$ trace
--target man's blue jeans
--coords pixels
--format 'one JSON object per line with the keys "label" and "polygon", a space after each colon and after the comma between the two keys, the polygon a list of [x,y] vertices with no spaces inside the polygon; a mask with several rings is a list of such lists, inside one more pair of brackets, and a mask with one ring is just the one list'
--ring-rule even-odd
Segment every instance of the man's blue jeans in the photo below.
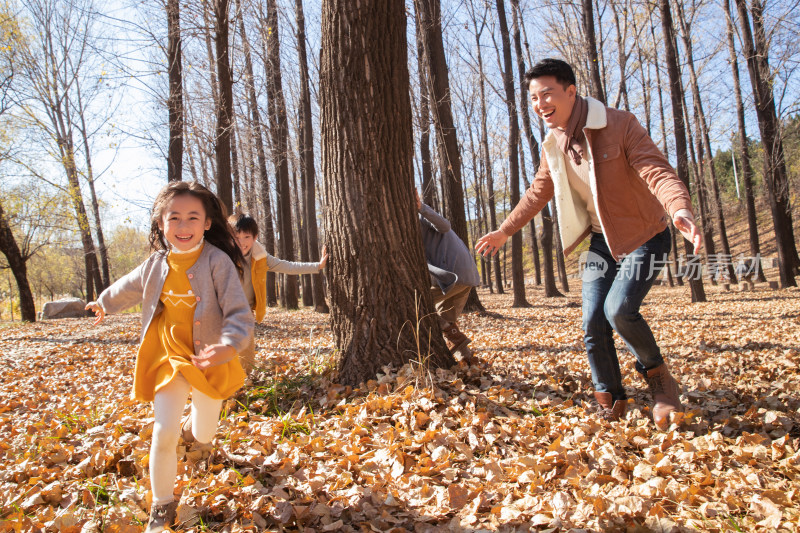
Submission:
{"label": "man's blue jeans", "polygon": [[626,398],[612,332],[616,331],[636,358],[636,369],[641,373],[661,365],[664,361],[651,330],[639,311],[642,302],[666,263],[671,245],[671,234],[668,228],[653,237],[634,251],[617,262],[612,256],[603,235],[599,233],[592,233],[590,247],[583,275],[582,302],[584,338],[595,391],[611,393],[614,401]]}

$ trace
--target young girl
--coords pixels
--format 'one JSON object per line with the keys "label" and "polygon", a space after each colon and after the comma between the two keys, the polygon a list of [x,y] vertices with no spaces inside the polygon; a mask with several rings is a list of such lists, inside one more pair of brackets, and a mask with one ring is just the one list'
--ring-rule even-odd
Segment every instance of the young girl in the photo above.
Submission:
{"label": "young girl", "polygon": [[[173,182],[159,192],[152,211],[150,240],[153,253],[145,262],[104,291],[97,300],[86,305],[97,314],[95,325],[106,316],[142,302],[142,337],[135,365],[134,396],[141,401],[153,401],[155,418],[149,465],[153,499],[147,533],[163,531],[174,522],[177,504],[173,494],[177,472],[176,448],[181,430],[185,440],[209,443],[214,437],[223,400],[233,394],[244,382],[246,377],[236,353],[247,347],[253,334],[253,317],[240,283],[242,257],[227,223],[223,206],[213,193],[197,183]],[[181,417],[190,391],[192,396],[191,415],[182,429]]]}

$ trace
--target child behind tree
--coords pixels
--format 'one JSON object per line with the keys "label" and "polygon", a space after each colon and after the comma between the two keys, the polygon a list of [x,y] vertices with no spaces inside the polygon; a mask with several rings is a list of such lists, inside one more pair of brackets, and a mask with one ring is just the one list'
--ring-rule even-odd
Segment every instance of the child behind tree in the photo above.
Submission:
{"label": "child behind tree", "polygon": [[[323,247],[321,260],[317,263],[292,262],[279,259],[267,253],[263,246],[256,240],[258,233],[258,225],[254,218],[244,214],[229,216],[228,221],[236,237],[236,242],[244,258],[244,273],[242,277],[242,286],[251,308],[254,313],[256,322],[262,322],[266,312],[266,287],[268,271],[293,275],[316,274],[325,267],[328,257],[325,247]],[[251,373],[255,366],[255,339],[251,337],[249,346],[239,353],[242,365],[247,373]]]}

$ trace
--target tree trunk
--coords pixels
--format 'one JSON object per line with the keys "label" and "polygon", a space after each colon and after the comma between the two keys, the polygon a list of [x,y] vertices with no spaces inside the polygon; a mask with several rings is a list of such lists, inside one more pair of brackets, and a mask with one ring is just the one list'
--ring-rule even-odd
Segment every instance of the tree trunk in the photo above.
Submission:
{"label": "tree trunk", "polygon": [[338,366],[340,383],[354,386],[374,377],[387,364],[398,366],[411,361],[436,367],[455,364],[445,345],[433,310],[429,279],[420,238],[418,224],[413,204],[413,148],[406,39],[405,2],[396,0],[365,6],[346,0],[330,0],[323,3],[320,86],[322,162],[329,204],[326,214],[327,227],[338,238],[330,243],[331,262],[330,271],[331,324],[335,343],[341,354]]}
{"label": "tree trunk", "polygon": [[[513,78],[513,69],[511,47],[505,9],[504,0],[497,0],[496,4],[502,43],[502,52],[504,68],[503,77],[505,96],[509,117],[508,145],[510,192],[510,203],[515,206],[520,201],[519,150],[519,130]],[[525,296],[524,274],[522,257],[523,253],[522,232],[515,232],[511,238],[512,248],[512,278],[513,300],[512,307],[531,307]]]}
{"label": "tree trunk", "polygon": [[[294,249],[291,212],[291,193],[289,185],[288,156],[288,122],[280,69],[280,52],[277,5],[276,0],[267,0],[265,26],[261,28],[264,32],[268,55],[265,59],[269,118],[270,122],[272,157],[276,172],[277,216],[279,235],[279,250],[281,258],[288,261],[294,261]],[[281,304],[288,309],[298,309],[297,276],[284,276]]]}
{"label": "tree trunk", "polygon": [[677,14],[681,30],[681,34],[686,52],[686,57],[689,68],[691,85],[695,112],[697,118],[698,132],[706,156],[705,161],[714,197],[715,215],[722,251],[723,259],[712,258],[712,263],[719,265],[725,265],[729,278],[733,283],[737,283],[735,273],[732,265],[730,248],[716,173],[710,142],[708,125],[704,113],[697,75],[695,70],[691,37],[691,25],[687,22],[681,3],[676,3]]}
{"label": "tree trunk", "polygon": [[[481,132],[480,142],[481,146],[483,165],[485,172],[487,192],[487,200],[485,209],[488,213],[490,231],[497,230],[497,224],[492,159],[490,154],[488,140],[487,111],[485,91],[485,81],[480,40],[480,36],[485,26],[485,20],[481,20],[480,29],[476,19],[473,15],[472,19],[476,43],[476,52],[478,64]],[[503,294],[502,277],[500,266],[500,257],[498,253],[486,263],[490,289],[492,285],[491,274],[494,270],[496,287],[499,294]]]}
{"label": "tree trunk", "polygon": [[762,20],[763,14],[760,0],[753,0],[751,7],[753,18],[753,30],[751,31],[747,6],[745,0],[734,0],[739,14],[741,30],[741,39],[748,66],[765,157],[765,181],[772,215],[778,255],[780,284],[782,288],[796,286],[795,276],[797,263],[797,253],[794,241],[783,147],[772,87],[773,76],[768,63],[768,50]]}
{"label": "tree trunk", "polygon": [[432,164],[430,148],[430,103],[428,87],[429,83],[426,74],[426,59],[421,24],[418,12],[415,17],[415,29],[417,52],[417,61],[420,92],[419,101],[420,153],[420,158],[422,189],[422,199],[425,204],[431,206],[438,212],[438,207],[435,203],[436,198],[434,181],[432,175]]}
{"label": "tree trunk", "polygon": [[98,252],[100,256],[100,260],[102,283],[98,289],[98,293],[110,285],[110,273],[108,253],[103,232],[99,207],[99,203],[96,192],[95,183],[88,132],[85,121],[85,111],[81,94],[80,84],[76,84],[77,104],[78,117],[80,121],[80,125],[79,130],[83,141],[84,153],[86,164],[86,179],[89,187],[90,197],[98,244]]}
{"label": "tree trunk", "polygon": [[[709,212],[705,182],[705,170],[704,165],[698,164],[698,160],[703,158],[704,150],[697,131],[700,128],[695,120],[695,135],[692,136],[690,128],[687,127],[687,133],[690,137],[688,142],[692,170],[691,174],[694,178],[695,184],[695,190],[700,212],[700,222],[699,226],[703,236],[704,246],[704,251],[713,258],[716,254],[716,249],[714,240],[711,217]],[[686,103],[684,94],[684,119],[688,127],[691,124],[688,107]],[[712,284],[716,286],[716,280],[712,278]],[[693,140],[695,145],[691,144]],[[699,157],[695,155],[699,153]]]}
{"label": "tree trunk", "polygon": [[[535,286],[541,286],[541,267],[540,263],[538,242],[536,231],[535,218],[529,222],[529,244],[531,248],[531,257],[534,267]],[[521,137],[519,146],[520,160],[522,163],[520,167],[523,183],[526,190],[531,186],[527,176],[526,166],[524,163],[524,149]],[[522,105],[527,105],[523,103]]]}
{"label": "tree trunk", "polygon": [[[513,8],[513,16],[519,19],[514,25],[514,38],[520,81],[520,109],[525,137],[529,146],[533,167],[534,179],[540,163],[540,153],[539,146],[533,134],[530,116],[528,110],[528,87],[523,79],[526,69],[519,28],[524,26],[518,0],[511,0]],[[554,274],[552,267],[553,263],[552,234],[552,221],[549,209],[546,205],[542,212],[542,217],[547,216],[549,221],[547,225],[543,224],[543,232],[549,231],[548,241],[552,245],[548,248],[544,243],[546,238],[542,234],[542,243],[543,269],[545,281],[545,297],[562,296],[555,287]],[[532,235],[532,249],[535,254],[534,262],[536,269],[536,285],[540,285],[541,281],[538,250],[536,243],[536,234],[535,221],[531,220],[530,227]],[[526,190],[530,185],[526,180],[525,184]],[[547,271],[547,265],[550,265],[550,272]]]}
{"label": "tree trunk", "polygon": [[[301,82],[300,109],[301,115],[299,136],[301,140],[301,151],[300,164],[304,195],[304,215],[309,261],[318,262],[320,258],[320,249],[317,224],[316,201],[316,178],[314,156],[313,131],[313,121],[311,105],[309,74],[306,48],[305,23],[302,0],[295,0],[296,12],[298,51]],[[326,303],[322,275],[311,275],[312,292],[315,311],[321,313],[328,313],[329,309]]]}
{"label": "tree trunk", "polygon": [[[253,141],[256,151],[258,163],[260,192],[264,213],[262,229],[266,251],[271,255],[275,255],[275,246],[271,207],[269,179],[266,164],[266,159],[260,114],[254,86],[254,75],[250,48],[243,23],[240,19],[240,31],[242,38],[245,66],[245,80],[247,91],[247,99],[253,132]],[[278,303],[275,289],[275,276],[274,272],[267,272],[267,304],[272,307]]]}
{"label": "tree trunk", "polygon": [[[654,54],[653,57],[656,76],[657,93],[659,105],[660,127],[662,146],[662,150],[665,155],[669,153],[667,139],[663,97],[663,92],[660,73],[660,65],[658,59],[658,54]],[[671,227],[672,239],[672,244],[671,248],[673,264],[677,266],[678,254],[679,256],[675,229]],[[650,22],[650,31],[654,50],[658,48],[655,31],[655,26],[652,21],[652,14],[653,10],[651,9],[648,14],[648,19]],[[670,282],[670,286],[673,286],[672,279],[672,273],[669,265],[667,265],[668,273],[668,278]],[[678,285],[683,286],[683,277],[677,277],[677,281]]]}
{"label": "tree trunk", "polygon": [[[627,17],[623,17],[623,28],[620,21],[620,16],[617,9],[617,0],[611,0],[610,5],[613,16],[616,33],[617,43],[617,55],[620,81],[618,90],[613,107],[618,108],[621,100],[625,110],[630,111],[627,87],[627,80],[628,76],[626,69],[628,55],[625,49],[625,43],[627,35],[628,21]],[[629,11],[625,5],[623,15],[627,15]]]}
{"label": "tree trunk", "polygon": [[23,321],[36,322],[36,312],[32,292],[27,277],[27,270],[26,259],[21,252],[7,221],[5,215],[2,205],[0,205],[0,250],[5,256],[11,271],[16,281],[20,298],[20,309]]}
{"label": "tree trunk", "polygon": [[[683,118],[683,93],[678,64],[678,58],[669,0],[659,0],[659,6],[662,18],[662,26],[666,56],[667,67],[670,83],[670,94],[672,103],[674,130],[677,160],[677,174],[688,190],[689,186],[687,146],[685,125]],[[706,298],[702,279],[690,279],[691,302],[705,302]],[[684,246],[687,255],[693,254],[693,244],[684,238]]]}
{"label": "tree trunk", "polygon": [[[745,202],[748,224],[750,252],[752,258],[760,258],[760,242],[758,232],[753,185],[753,173],[750,159],[748,142],[745,123],[745,113],[742,96],[737,55],[734,40],[734,30],[730,8],[730,0],[722,0],[726,18],[726,34],[733,81],[733,89],[736,101],[738,133],[741,155],[742,180],[745,191]],[[766,281],[761,264],[760,259],[758,259],[757,271],[758,281]],[[732,157],[735,157],[735,150],[732,150]]]}
{"label": "tree trunk", "polygon": [[216,110],[216,136],[215,149],[217,195],[229,214],[233,212],[232,184],[231,171],[231,141],[230,137],[233,112],[232,101],[232,77],[230,69],[228,40],[229,28],[228,20],[230,0],[215,0],[214,5],[215,29],[214,39],[215,43],[215,56],[217,73],[219,84],[219,103]]}
{"label": "tree trunk", "polygon": [[[442,173],[441,177],[445,217],[450,221],[452,229],[464,243],[469,242],[466,221],[461,173],[461,157],[452,112],[448,71],[444,49],[441,22],[441,12],[439,0],[415,0],[414,4],[419,19],[429,78],[429,94],[435,103],[432,108],[440,149],[440,157]],[[477,296],[477,292],[473,289],[464,308],[465,311],[486,312]]]}
{"label": "tree trunk", "polygon": [[180,28],[180,0],[168,0],[166,8],[167,14],[168,38],[167,58],[168,64],[169,90],[168,102],[169,138],[167,163],[168,171],[168,181],[182,181],[183,155],[183,96],[182,73],[182,44]]}
{"label": "tree trunk", "polygon": [[582,6],[582,25],[584,33],[584,43],[586,55],[590,62],[591,88],[591,93],[593,97],[603,103],[606,102],[600,71],[597,43],[595,33],[595,25],[593,11],[593,0],[581,0]]}

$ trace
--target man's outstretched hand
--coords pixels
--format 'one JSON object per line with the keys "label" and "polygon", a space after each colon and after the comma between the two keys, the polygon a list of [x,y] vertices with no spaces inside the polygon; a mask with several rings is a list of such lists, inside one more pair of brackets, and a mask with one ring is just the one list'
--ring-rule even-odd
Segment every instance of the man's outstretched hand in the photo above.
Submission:
{"label": "man's outstretched hand", "polygon": [[695,223],[693,215],[686,209],[681,209],[676,212],[673,219],[673,222],[675,226],[688,241],[691,242],[694,248],[694,254],[699,254],[703,246],[702,237],[699,229]]}
{"label": "man's outstretched hand", "polygon": [[485,235],[478,240],[474,248],[483,256],[490,255],[495,255],[508,239],[510,237],[500,230],[496,230]]}

